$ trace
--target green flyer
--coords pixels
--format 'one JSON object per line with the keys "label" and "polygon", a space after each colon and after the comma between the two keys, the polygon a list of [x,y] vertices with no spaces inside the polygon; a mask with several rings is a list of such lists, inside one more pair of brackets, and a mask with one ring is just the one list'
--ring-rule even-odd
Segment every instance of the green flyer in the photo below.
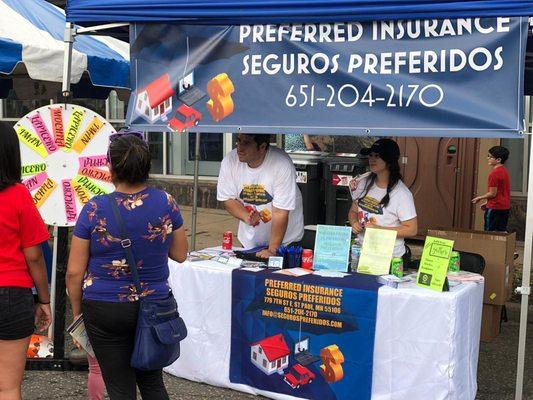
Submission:
{"label": "green flyer", "polygon": [[454,241],[435,237],[428,236],[427,235],[417,276],[417,285],[437,291],[442,291],[443,289],[448,269],[450,256],[453,249]]}
{"label": "green flyer", "polygon": [[365,230],[364,240],[362,245],[361,254],[356,272],[361,273],[375,275],[384,275],[389,273],[392,256],[396,240],[397,232],[394,230],[388,230],[382,229],[370,228]]}

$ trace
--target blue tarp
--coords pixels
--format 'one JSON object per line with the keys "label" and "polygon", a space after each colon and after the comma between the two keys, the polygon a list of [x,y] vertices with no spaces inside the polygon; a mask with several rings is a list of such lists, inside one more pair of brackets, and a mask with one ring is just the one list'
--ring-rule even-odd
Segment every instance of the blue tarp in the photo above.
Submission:
{"label": "blue tarp", "polygon": [[177,21],[189,23],[238,24],[286,22],[334,22],[405,19],[474,17],[495,16],[526,16],[533,15],[533,1],[519,0],[439,0],[412,0],[408,1],[398,0],[268,0],[149,0],[68,0],[66,9],[67,21],[82,22],[124,21],[124,22]]}

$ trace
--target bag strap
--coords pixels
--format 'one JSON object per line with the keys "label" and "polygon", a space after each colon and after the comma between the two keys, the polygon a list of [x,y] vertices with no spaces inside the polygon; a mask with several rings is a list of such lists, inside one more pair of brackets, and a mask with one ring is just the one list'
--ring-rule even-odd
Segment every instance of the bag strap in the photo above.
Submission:
{"label": "bag strap", "polygon": [[126,232],[125,225],[124,221],[120,213],[114,193],[108,194],[108,196],[118,228],[120,232],[121,240],[120,244],[123,249],[126,256],[126,259],[129,267],[137,290],[137,294],[140,298],[142,292],[142,288],[134,255],[131,247],[132,243],[128,236]]}

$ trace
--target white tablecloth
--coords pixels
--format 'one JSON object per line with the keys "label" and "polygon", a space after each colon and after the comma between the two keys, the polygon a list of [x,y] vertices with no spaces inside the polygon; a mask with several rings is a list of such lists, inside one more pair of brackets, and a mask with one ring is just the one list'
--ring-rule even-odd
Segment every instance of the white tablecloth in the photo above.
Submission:
{"label": "white tablecloth", "polygon": [[[477,388],[477,372],[483,292],[483,284],[468,283],[459,285],[446,294],[415,287],[396,289],[385,287],[379,289],[373,369],[372,400],[436,400],[475,399]],[[296,399],[296,397],[261,391],[245,385],[233,384],[229,380],[231,331],[231,267],[211,261],[186,262],[181,264],[170,261],[170,284],[178,303],[180,313],[188,327],[188,337],[182,342],[180,358],[165,370],[173,375],[191,380],[265,396],[276,399]]]}

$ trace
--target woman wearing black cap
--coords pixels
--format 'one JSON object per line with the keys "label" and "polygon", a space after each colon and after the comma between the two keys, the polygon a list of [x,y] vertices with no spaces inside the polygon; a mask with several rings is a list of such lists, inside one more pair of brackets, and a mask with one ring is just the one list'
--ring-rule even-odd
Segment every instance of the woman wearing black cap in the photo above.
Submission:
{"label": "woman wearing black cap", "polygon": [[360,153],[369,157],[370,173],[365,175],[351,186],[353,202],[348,215],[349,221],[353,231],[359,235],[360,240],[364,239],[364,228],[372,228],[389,229],[397,231],[397,238],[392,257],[402,257],[405,252],[404,238],[415,236],[417,232],[417,216],[412,194],[405,184],[401,180],[399,161],[400,151],[396,142],[387,138],[378,140],[369,148],[362,149]]}

